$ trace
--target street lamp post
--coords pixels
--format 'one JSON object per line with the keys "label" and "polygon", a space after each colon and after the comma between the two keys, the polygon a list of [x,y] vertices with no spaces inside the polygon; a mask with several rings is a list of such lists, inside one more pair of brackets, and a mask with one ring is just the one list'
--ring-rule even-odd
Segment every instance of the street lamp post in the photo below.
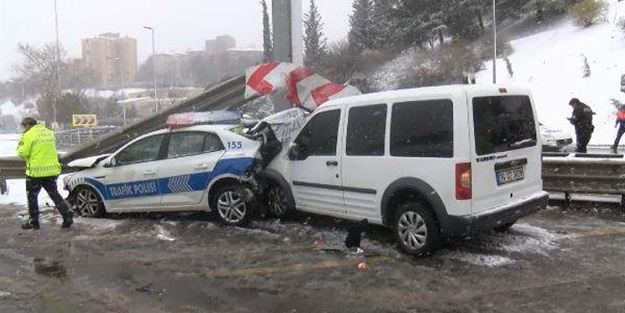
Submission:
{"label": "street lamp post", "polygon": [[123,118],[124,126],[128,125],[127,124],[126,113],[126,107],[124,90],[124,86],[123,65],[123,61],[120,57],[115,59],[119,64],[119,69],[118,67],[120,78],[120,85],[121,91],[120,93],[121,97],[121,101],[123,109]]}
{"label": "street lamp post", "polygon": [[496,84],[496,69],[497,49],[497,40],[496,19],[496,7],[495,0],[492,0],[492,4],[493,24],[493,84]]}
{"label": "street lamp post", "polygon": [[155,45],[155,41],[154,28],[149,26],[143,26],[144,28],[149,30],[151,31],[152,39],[152,52],[153,74],[154,88],[155,108],[155,112],[156,114],[159,110],[159,103],[157,93],[156,69],[156,64]]}
{"label": "street lamp post", "polygon": [[60,61],[61,63],[60,57],[59,34],[58,20],[57,5],[57,1],[55,0],[54,3],[55,22],[56,38],[55,52],[56,66],[56,78],[57,82],[58,94],[54,99],[52,104],[53,116],[53,121],[52,126],[53,128],[58,127],[57,122],[57,105],[56,103],[59,98],[62,92],[61,84]]}

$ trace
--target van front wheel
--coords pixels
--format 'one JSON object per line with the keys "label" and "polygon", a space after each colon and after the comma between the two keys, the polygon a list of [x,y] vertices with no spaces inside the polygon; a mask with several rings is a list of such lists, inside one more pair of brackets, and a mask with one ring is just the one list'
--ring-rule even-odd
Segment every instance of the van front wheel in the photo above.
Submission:
{"label": "van front wheel", "polygon": [[440,239],[440,234],[436,220],[432,212],[420,203],[408,202],[401,205],[395,215],[393,222],[394,234],[400,249],[407,254],[417,256],[427,255],[436,248]]}

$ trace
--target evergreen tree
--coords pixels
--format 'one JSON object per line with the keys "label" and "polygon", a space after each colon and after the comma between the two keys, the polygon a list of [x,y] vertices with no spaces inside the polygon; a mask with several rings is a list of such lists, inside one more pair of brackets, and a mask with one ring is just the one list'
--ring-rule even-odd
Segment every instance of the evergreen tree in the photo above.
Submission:
{"label": "evergreen tree", "polygon": [[[446,16],[445,22],[448,26],[449,34],[456,39],[463,39],[471,41],[480,37],[483,33],[484,29],[480,27],[481,7],[485,3],[480,3],[480,1],[468,0],[464,0],[462,1],[447,1],[445,17]],[[499,19],[499,12],[497,16]]]}
{"label": "evergreen tree", "polygon": [[373,4],[372,0],[354,0],[352,5],[353,11],[352,15],[349,17],[350,29],[348,36],[349,43],[356,51],[363,51],[367,49],[375,49],[375,28],[372,22],[372,14]]}
{"label": "evergreen tree", "polygon": [[372,19],[374,26],[375,33],[374,34],[375,38],[374,46],[378,49],[385,49],[393,47],[397,39],[397,33],[396,31],[398,27],[394,17],[397,13],[395,11],[397,7],[398,0],[373,0]]}
{"label": "evergreen tree", "polygon": [[262,6],[263,14],[263,49],[264,53],[263,62],[269,62],[273,61],[273,51],[272,36],[272,32],[269,19],[268,10],[266,0],[261,0],[260,2]]}
{"label": "evergreen tree", "polygon": [[327,52],[326,45],[326,39],[323,35],[323,25],[321,18],[314,0],[311,0],[309,10],[308,12],[304,14],[304,39],[305,57],[304,61],[306,66],[311,67],[319,63],[319,62]]}

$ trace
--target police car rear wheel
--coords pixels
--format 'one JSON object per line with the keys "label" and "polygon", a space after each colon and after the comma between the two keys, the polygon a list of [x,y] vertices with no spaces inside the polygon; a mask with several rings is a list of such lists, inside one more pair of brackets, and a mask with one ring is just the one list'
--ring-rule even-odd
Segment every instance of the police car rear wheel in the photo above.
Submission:
{"label": "police car rear wheel", "polygon": [[81,216],[94,217],[100,217],[105,213],[104,206],[100,197],[92,188],[88,187],[78,187],[74,197],[74,203],[75,208]]}
{"label": "police car rear wheel", "polygon": [[233,186],[227,186],[220,189],[214,198],[212,207],[218,220],[223,224],[231,226],[240,226],[245,224],[249,221],[250,215],[247,204],[239,191],[240,189]]}

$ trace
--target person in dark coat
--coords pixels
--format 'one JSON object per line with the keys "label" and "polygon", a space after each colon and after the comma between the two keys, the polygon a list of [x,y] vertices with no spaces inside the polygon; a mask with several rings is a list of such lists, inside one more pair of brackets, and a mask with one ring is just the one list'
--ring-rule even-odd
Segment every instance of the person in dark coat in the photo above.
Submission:
{"label": "person in dark coat", "polygon": [[589,106],[582,102],[577,98],[572,98],[569,102],[573,109],[572,117],[568,118],[568,119],[575,128],[576,136],[576,152],[587,153],[587,146],[591,138],[594,128],[592,121],[593,115],[595,114]]}
{"label": "person in dark coat", "polygon": [[622,136],[625,132],[625,105],[621,105],[617,114],[615,125],[615,128],[618,127],[617,135],[614,142],[613,146],[611,148],[612,152],[616,154],[619,143]]}

